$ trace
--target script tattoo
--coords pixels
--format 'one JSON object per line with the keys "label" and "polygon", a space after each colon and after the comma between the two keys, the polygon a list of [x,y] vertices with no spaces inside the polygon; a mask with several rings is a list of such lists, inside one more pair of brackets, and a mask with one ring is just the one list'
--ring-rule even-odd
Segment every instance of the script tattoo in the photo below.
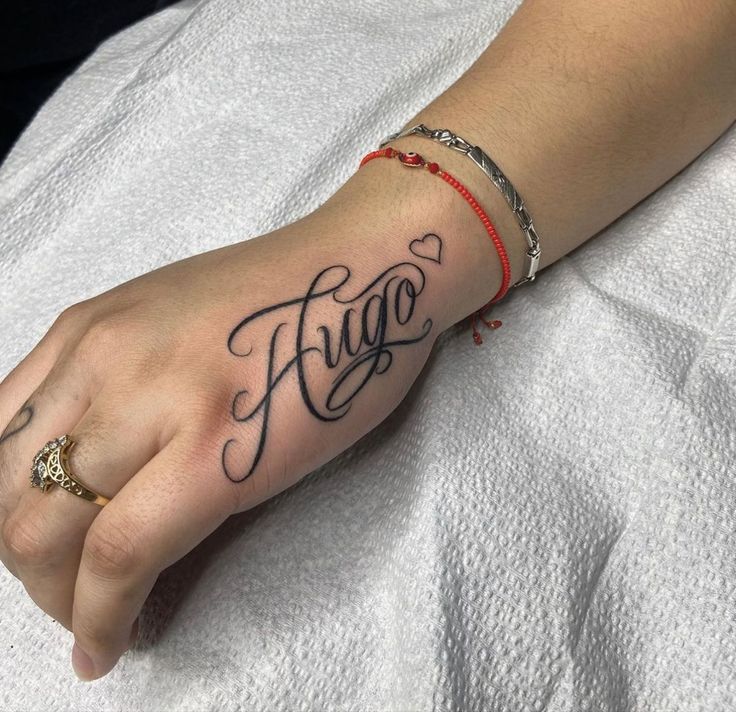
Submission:
{"label": "script tattoo", "polygon": [[24,430],[30,423],[34,414],[34,408],[26,402],[0,436],[0,444],[4,443],[8,439]]}
{"label": "script tattoo", "polygon": [[[395,263],[362,286],[356,286],[350,268],[337,263],[318,272],[302,295],[260,309],[243,318],[230,332],[227,344],[230,353],[239,358],[265,359],[260,377],[255,392],[248,388],[237,391],[232,401],[231,414],[237,423],[256,422],[257,440],[230,438],[223,445],[221,457],[224,474],[233,482],[241,482],[252,474],[260,461],[267,443],[272,403],[279,387],[289,373],[295,372],[302,404],[314,418],[324,422],[340,420],[348,413],[354,400],[374,377],[386,373],[391,367],[396,350],[425,339],[433,327],[432,319],[418,317],[416,305],[426,286],[429,265],[441,265],[442,241],[435,233],[429,233],[410,242],[409,251],[416,259]],[[236,466],[234,448],[241,455]],[[259,328],[254,332],[251,328],[256,322]]]}

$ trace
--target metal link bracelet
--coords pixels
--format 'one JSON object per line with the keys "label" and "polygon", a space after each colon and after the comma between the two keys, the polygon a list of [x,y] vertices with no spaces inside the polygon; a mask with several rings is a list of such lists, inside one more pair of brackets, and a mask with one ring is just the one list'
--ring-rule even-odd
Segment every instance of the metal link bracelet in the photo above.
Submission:
{"label": "metal link bracelet", "polygon": [[526,274],[511,286],[516,287],[535,279],[541,255],[539,238],[533,225],[532,219],[524,205],[523,199],[497,165],[480,147],[472,145],[447,129],[431,129],[420,123],[408,129],[391,134],[381,141],[379,146],[382,147],[391,141],[409,135],[419,135],[439,142],[450,148],[466,155],[475,163],[500,191],[512,209],[523,232],[528,248],[526,255]]}

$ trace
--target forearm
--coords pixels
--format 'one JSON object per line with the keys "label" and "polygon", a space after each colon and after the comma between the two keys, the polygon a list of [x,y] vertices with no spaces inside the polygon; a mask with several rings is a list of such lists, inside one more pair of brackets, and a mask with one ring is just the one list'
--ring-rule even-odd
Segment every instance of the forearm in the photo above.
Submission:
{"label": "forearm", "polygon": [[[667,181],[707,147],[736,119],[736,5],[728,0],[641,0],[612,3],[601,0],[526,0],[478,60],[457,82],[405,124],[409,126],[422,122],[432,128],[448,128],[487,151],[522,195],[542,241],[541,270],[575,248]],[[454,297],[449,321],[457,320],[489,300],[500,285],[502,269],[482,225],[459,195],[423,170],[420,176],[393,161],[373,160],[351,179],[341,192],[371,193],[370,183],[389,181],[405,197],[431,191],[436,198],[434,213],[438,226],[461,233],[455,248],[459,258],[451,267],[464,287]],[[398,150],[417,151],[455,175],[475,194],[493,221],[510,254],[513,284],[523,273],[526,246],[521,230],[503,196],[468,158],[433,141],[412,135],[390,142]],[[426,227],[427,201],[420,201],[422,230]]]}

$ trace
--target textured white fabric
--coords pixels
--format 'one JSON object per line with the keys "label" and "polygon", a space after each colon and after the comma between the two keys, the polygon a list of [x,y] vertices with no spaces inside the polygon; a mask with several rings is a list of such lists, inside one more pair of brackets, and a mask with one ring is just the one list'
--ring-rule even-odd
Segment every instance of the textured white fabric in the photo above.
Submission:
{"label": "textured white fabric", "polygon": [[[281,496],[229,521],[190,556],[163,574],[144,611],[142,643],[106,678],[89,686],[75,681],[69,663],[71,636],[38,611],[8,572],[0,573],[0,706],[5,710],[491,710],[610,711],[733,710],[736,706],[736,572],[735,295],[736,133],[732,129],[672,180],[599,235],[510,295],[493,312],[505,324],[478,350],[464,328],[445,333],[410,395],[389,420],[347,452]],[[453,2],[212,0],[169,7],[110,39],[70,77],[38,114],[0,171],[0,375],[9,371],[37,341],[62,308],[167,262],[272,230],[323,203],[356,169],[359,158],[462,75],[516,8],[516,0]]]}

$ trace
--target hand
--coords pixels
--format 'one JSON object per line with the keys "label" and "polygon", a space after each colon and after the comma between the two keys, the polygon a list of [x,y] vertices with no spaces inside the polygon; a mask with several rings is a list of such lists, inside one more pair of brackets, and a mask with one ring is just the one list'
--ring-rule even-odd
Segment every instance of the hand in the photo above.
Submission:
{"label": "hand", "polygon": [[[399,403],[423,365],[437,335],[471,307],[447,298],[468,255],[455,232],[469,214],[453,217],[443,185],[425,199],[398,166],[376,166],[360,172],[320,210],[271,234],[170,264],[65,310],[30,354],[0,383],[0,422],[8,424],[0,439],[0,556],[39,607],[74,633],[73,663],[79,677],[90,680],[108,673],[134,637],[137,614],[160,572],[190,550],[231,514],[249,508],[276,494],[343,450],[382,420]],[[30,463],[41,445],[66,432],[74,439],[69,469],[92,489],[112,499],[102,508],[54,486],[48,493],[29,486]],[[488,282],[472,306],[479,306],[496,286]],[[391,176],[374,186],[378,175]]]}

